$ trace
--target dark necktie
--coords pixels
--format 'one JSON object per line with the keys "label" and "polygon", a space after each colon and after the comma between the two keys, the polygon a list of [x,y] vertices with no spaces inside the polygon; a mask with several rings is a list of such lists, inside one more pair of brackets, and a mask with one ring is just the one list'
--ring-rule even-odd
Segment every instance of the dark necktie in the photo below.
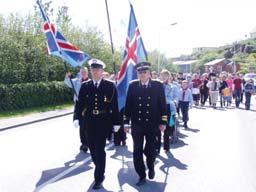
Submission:
{"label": "dark necktie", "polygon": [[186,100],[185,99],[186,88],[185,90],[184,88],[182,96],[182,101]]}
{"label": "dark necktie", "polygon": [[98,88],[98,84],[97,81],[94,85],[96,89]]}
{"label": "dark necktie", "polygon": [[143,88],[147,88],[146,87],[145,83],[144,85],[142,85]]}

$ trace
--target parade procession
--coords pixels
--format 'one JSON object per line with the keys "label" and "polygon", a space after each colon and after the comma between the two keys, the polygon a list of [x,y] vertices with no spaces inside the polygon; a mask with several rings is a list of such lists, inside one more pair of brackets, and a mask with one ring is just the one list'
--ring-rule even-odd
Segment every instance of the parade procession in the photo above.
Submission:
{"label": "parade procession", "polygon": [[[0,192],[83,192],[87,191],[140,192],[256,192],[256,48],[256,30],[241,39],[245,32],[238,30],[246,28],[246,24],[235,21],[241,25],[239,29],[230,24],[230,30],[224,20],[223,26],[217,25],[217,17],[209,16],[213,11],[201,0],[194,0],[186,6],[177,2],[157,1],[84,1],[58,0],[54,1],[40,0],[19,2],[14,0],[5,3],[1,2],[0,15],[0,123]],[[21,9],[33,5],[34,11],[25,17],[5,12],[15,4]],[[214,31],[208,39],[218,39],[218,32],[222,31],[224,40],[215,44],[205,40],[204,36],[208,29]],[[243,2],[237,4],[233,9],[247,9],[252,0],[248,0],[247,5]],[[77,16],[79,23],[85,14],[85,25],[72,23]],[[222,13],[219,0],[211,5]],[[246,11],[243,17],[254,17],[252,11]],[[187,54],[189,42],[193,51]],[[236,30],[237,34],[231,40],[231,35]],[[208,13],[199,9],[201,4]],[[177,16],[178,22],[169,19]],[[229,0],[224,0],[225,9]],[[56,6],[58,11],[54,19]],[[204,17],[209,20],[200,21]],[[217,32],[212,28],[219,28]]]}

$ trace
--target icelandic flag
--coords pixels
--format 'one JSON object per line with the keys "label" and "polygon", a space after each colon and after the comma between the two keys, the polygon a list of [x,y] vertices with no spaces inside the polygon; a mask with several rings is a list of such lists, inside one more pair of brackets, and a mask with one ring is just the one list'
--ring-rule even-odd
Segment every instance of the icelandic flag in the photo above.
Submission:
{"label": "icelandic flag", "polygon": [[43,26],[45,34],[46,34],[47,42],[48,53],[62,58],[63,59],[68,63],[74,67],[79,66],[80,66],[91,57],[89,55],[83,52],[78,48],[66,40],[64,36],[58,31],[53,23],[51,23],[48,17],[44,11],[39,1],[36,1],[38,5],[44,21],[44,26]]}
{"label": "icelandic flag", "polygon": [[129,82],[132,80],[137,79],[137,74],[135,69],[135,65],[140,62],[148,60],[147,59],[147,54],[143,43],[137,23],[132,4],[130,4],[130,14],[128,30],[128,35],[126,39],[125,47],[122,64],[120,71],[118,75],[117,85],[119,110],[121,110],[125,106],[127,90],[129,85]]}

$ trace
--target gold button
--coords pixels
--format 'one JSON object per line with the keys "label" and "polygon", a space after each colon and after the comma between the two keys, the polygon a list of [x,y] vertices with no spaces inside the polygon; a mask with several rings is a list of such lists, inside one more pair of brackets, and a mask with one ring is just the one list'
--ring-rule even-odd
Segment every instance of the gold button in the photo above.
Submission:
{"label": "gold button", "polygon": [[97,105],[97,103],[94,104]]}
{"label": "gold button", "polygon": [[97,94],[94,95],[97,97]]}
{"label": "gold button", "polygon": [[95,105],[95,109],[98,109],[97,105],[96,107]]}
{"label": "gold button", "polygon": [[141,97],[139,97],[139,100],[141,100]]}
{"label": "gold button", "polygon": [[138,112],[141,113],[141,111]]}
{"label": "gold button", "polygon": [[142,104],[139,104],[139,106],[142,106]]}
{"label": "gold button", "polygon": [[97,97],[96,99],[95,97],[95,101],[98,101]]}
{"label": "gold button", "polygon": [[147,106],[150,106],[148,103]]}
{"label": "gold button", "polygon": [[141,119],[142,118],[138,118],[139,122]]}
{"label": "gold button", "polygon": [[146,111],[147,114],[149,114],[149,111]]}
{"label": "gold button", "polygon": [[148,99],[152,98],[150,97],[149,95]]}
{"label": "gold button", "polygon": [[146,121],[149,121],[149,119],[146,119]]}

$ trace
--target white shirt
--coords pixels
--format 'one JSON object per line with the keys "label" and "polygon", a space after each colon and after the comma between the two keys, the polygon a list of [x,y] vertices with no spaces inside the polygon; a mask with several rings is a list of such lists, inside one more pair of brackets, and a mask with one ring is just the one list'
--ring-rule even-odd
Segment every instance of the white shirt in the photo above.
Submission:
{"label": "white shirt", "polygon": [[147,88],[148,87],[149,81],[148,79],[148,81],[144,83],[142,81],[141,83],[142,87],[144,84]]}
{"label": "white shirt", "polygon": [[94,86],[97,82],[97,88],[98,88],[102,80],[102,78],[97,81],[93,80],[93,81]]}

